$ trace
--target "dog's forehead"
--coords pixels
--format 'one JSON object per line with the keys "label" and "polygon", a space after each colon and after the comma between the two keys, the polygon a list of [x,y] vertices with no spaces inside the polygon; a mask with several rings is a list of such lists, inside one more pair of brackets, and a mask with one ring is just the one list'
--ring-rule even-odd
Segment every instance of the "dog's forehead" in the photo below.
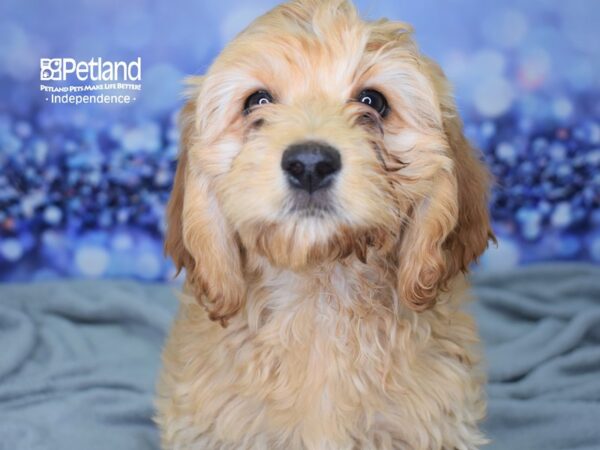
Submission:
{"label": "dog's forehead", "polygon": [[366,42],[368,35],[364,29],[356,28],[356,33],[346,32],[347,36],[343,38],[338,35],[330,34],[323,36],[312,34],[301,34],[285,28],[274,32],[252,35],[252,42],[243,42],[238,53],[241,57],[237,62],[237,67],[243,67],[244,71],[275,88],[279,85],[300,88],[304,86],[319,89],[329,88],[338,89],[348,84],[356,72],[365,56]]}
{"label": "dog's forehead", "polygon": [[408,27],[404,24],[385,21],[367,22],[361,19],[353,9],[323,10],[317,9],[310,11],[301,10],[302,16],[278,9],[258,19],[230,44],[222,54],[219,66],[226,71],[234,71],[238,75],[251,77],[269,89],[284,91],[288,94],[307,92],[328,92],[347,97],[348,92],[365,73],[376,69],[378,59],[383,59],[390,50],[406,44],[409,40],[397,38],[402,34],[407,34]]}

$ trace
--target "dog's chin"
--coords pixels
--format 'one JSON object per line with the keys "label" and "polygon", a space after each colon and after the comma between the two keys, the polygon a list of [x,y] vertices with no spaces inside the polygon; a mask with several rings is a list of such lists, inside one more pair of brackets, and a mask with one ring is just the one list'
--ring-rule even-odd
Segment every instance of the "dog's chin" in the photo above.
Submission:
{"label": "dog's chin", "polygon": [[353,255],[365,263],[368,247],[382,248],[389,240],[389,234],[380,227],[354,227],[342,224],[331,206],[317,203],[312,200],[304,205],[296,205],[295,209],[290,211],[286,220],[279,222],[262,221],[247,225],[237,232],[248,254],[257,254],[267,259],[272,266],[296,271],[311,270],[322,264],[345,260]]}

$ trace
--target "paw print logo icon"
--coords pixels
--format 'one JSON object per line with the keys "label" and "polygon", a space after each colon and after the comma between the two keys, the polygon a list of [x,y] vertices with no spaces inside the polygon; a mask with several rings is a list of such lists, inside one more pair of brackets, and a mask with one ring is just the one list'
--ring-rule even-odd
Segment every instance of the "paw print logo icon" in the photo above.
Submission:
{"label": "paw print logo icon", "polygon": [[62,80],[62,66],[60,58],[41,58],[40,61],[40,80],[43,81]]}

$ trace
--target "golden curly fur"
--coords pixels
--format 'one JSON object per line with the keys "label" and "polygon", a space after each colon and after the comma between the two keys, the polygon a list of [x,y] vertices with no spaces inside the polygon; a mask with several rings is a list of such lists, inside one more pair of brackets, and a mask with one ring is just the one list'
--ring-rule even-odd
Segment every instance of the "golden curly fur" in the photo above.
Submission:
{"label": "golden curly fur", "polygon": [[[492,237],[486,205],[488,175],[478,156],[465,139],[447,81],[438,66],[419,52],[407,24],[383,20],[366,23],[347,0],[295,0],[280,6],[255,21],[224,49],[204,77],[193,79],[189,101],[182,111],[182,148],[168,213],[166,251],[187,274],[179,312],[164,351],[164,366],[158,388],[157,417],[164,449],[381,449],[475,449],[485,441],[476,425],[484,415],[483,376],[478,370],[477,335],[472,318],[460,309],[466,298],[464,274]],[[339,150],[343,166],[329,192],[329,209],[305,215],[293,208],[293,195],[281,168],[282,153],[290,144],[309,139],[325,142]],[[365,88],[377,89],[386,96],[391,110],[384,119],[355,97]],[[271,92],[275,101],[242,114],[244,99],[260,88]]]}

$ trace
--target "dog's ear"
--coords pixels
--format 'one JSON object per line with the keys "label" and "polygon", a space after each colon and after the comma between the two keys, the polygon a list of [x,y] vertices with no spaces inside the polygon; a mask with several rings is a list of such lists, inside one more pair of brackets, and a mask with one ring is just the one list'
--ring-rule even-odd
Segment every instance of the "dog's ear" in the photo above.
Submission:
{"label": "dog's ear", "polygon": [[459,117],[446,80],[441,70],[435,63],[426,60],[432,83],[438,96],[443,123],[443,139],[451,164],[443,164],[431,178],[428,191],[420,201],[415,203],[409,223],[402,236],[399,249],[398,297],[414,310],[426,310],[434,305],[440,292],[454,276],[461,272],[467,272],[469,265],[481,255],[486,248],[490,239],[495,240],[490,224],[487,201],[490,177],[485,166],[478,156],[478,152],[471,146],[463,134],[463,126]]}
{"label": "dog's ear", "polygon": [[478,152],[470,144],[463,133],[463,124],[454,108],[444,123],[445,132],[452,151],[454,155],[454,173],[457,185],[458,207],[458,216],[457,225],[447,238],[445,244],[449,261],[447,269],[451,277],[459,271],[467,272],[469,265],[479,257],[486,249],[490,240],[496,243],[496,239],[491,227],[488,206],[488,199],[491,177],[485,165],[478,157]]}
{"label": "dog's ear", "polygon": [[240,309],[244,298],[244,282],[240,249],[236,238],[229,225],[223,216],[210,179],[201,166],[202,143],[201,136],[202,132],[197,125],[197,105],[193,96],[182,109],[180,117],[181,139],[179,159],[172,191],[167,208],[167,228],[165,242],[165,252],[173,258],[178,271],[186,268],[186,282],[198,301],[205,306],[212,320],[219,320],[225,326],[228,319]]}

